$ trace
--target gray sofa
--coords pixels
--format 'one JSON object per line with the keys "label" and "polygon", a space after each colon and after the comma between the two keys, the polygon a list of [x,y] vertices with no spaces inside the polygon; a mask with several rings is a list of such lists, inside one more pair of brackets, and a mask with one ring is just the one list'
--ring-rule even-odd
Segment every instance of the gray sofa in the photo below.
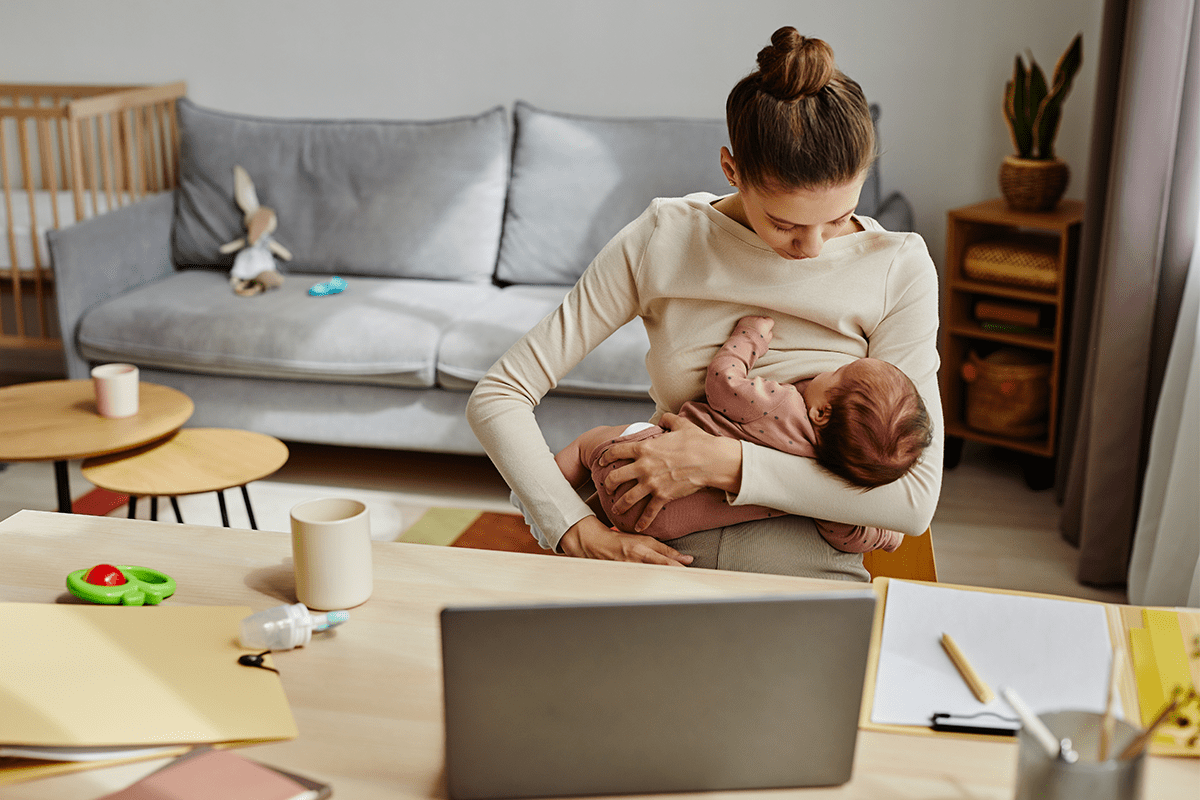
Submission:
{"label": "gray sofa", "polygon": [[[196,401],[190,425],[251,429],[291,441],[472,454],[483,453],[465,420],[466,398],[477,380],[519,336],[554,308],[602,245],[656,196],[729,191],[717,158],[727,134],[721,120],[599,118],[552,113],[518,102],[511,118],[500,106],[474,117],[420,122],[267,119],[214,111],[180,101],[180,188],[49,235],[68,376],[84,379],[92,364],[119,360],[139,365],[144,380],[176,387]],[[652,412],[644,359],[649,343],[637,319],[592,352],[535,411],[555,450],[587,427],[647,418]],[[254,297],[237,297],[226,279],[232,259],[217,248],[243,234],[241,213],[233,200],[233,165],[247,168],[262,203],[278,212],[277,238],[295,257],[281,265],[285,286]],[[877,166],[864,188],[859,211],[896,230],[911,230],[911,211],[901,194],[881,199]],[[345,278],[349,287],[339,295],[309,296],[308,288],[335,275]]]}

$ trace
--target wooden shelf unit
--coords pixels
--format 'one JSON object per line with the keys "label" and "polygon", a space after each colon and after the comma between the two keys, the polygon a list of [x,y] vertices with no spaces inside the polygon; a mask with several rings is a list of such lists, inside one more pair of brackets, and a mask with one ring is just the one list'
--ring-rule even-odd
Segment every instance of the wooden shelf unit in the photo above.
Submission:
{"label": "wooden shelf unit", "polygon": [[[960,447],[963,439],[997,445],[1046,459],[1054,458],[1060,408],[1060,386],[1064,373],[1067,338],[1071,319],[1071,293],[1078,256],[1083,214],[1083,202],[1063,199],[1053,211],[1042,213],[1012,211],[1003,199],[996,199],[948,211],[947,254],[943,287],[940,382],[944,408],[949,466],[957,462],[957,454],[950,456],[951,447]],[[1001,346],[1016,346],[1042,355],[1051,365],[1049,380],[1049,408],[1046,434],[1038,438],[1019,439],[973,429],[966,424],[965,384],[960,371],[972,348],[982,356]],[[970,279],[964,274],[963,265],[968,248],[978,242],[1014,239],[1053,243],[1059,277],[1054,288],[1045,290],[997,282]],[[987,330],[975,315],[975,305],[981,300],[1007,301],[1038,308],[1041,320],[1033,331]]]}

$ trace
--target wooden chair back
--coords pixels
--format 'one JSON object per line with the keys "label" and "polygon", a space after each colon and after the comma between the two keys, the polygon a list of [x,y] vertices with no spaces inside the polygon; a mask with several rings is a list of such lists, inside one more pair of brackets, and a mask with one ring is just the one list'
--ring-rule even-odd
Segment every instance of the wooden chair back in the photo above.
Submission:
{"label": "wooden chair back", "polygon": [[937,573],[932,541],[931,528],[920,536],[905,536],[902,545],[894,552],[876,550],[864,554],[863,565],[873,578],[882,577],[937,582]]}

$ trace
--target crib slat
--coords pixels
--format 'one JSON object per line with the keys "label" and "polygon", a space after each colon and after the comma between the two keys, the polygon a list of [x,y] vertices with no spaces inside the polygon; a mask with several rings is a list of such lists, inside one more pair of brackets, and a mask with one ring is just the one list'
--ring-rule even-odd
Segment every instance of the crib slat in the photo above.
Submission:
{"label": "crib slat", "polygon": [[48,120],[37,119],[39,153],[42,163],[43,188],[47,190],[54,199],[51,203],[51,212],[54,229],[61,227],[61,223],[57,200],[58,185],[57,180],[57,167],[54,162],[53,148],[51,144],[50,127]]}
{"label": "crib slat", "polygon": [[[14,229],[13,206],[6,140],[4,127],[0,125],[0,183],[2,183],[5,199],[7,240],[10,256],[10,278],[14,287],[14,297],[19,288],[19,278],[15,230]],[[0,306],[0,331],[3,331],[3,308]],[[23,326],[18,315],[18,325]]]}
{"label": "crib slat", "polygon": [[92,214],[99,214],[99,203],[98,198],[101,178],[97,139],[98,135],[96,131],[96,118],[87,120],[86,139],[88,145],[84,154],[84,161],[87,184],[90,190],[92,202]]}
{"label": "crib slat", "polygon": [[[18,141],[24,188],[28,197],[30,228],[29,234],[33,261],[33,278],[35,286],[35,294],[40,308],[42,263],[38,237],[38,229],[35,186],[27,126],[23,120],[18,127]],[[25,335],[25,304],[20,281],[14,282],[14,313],[16,317],[18,335]]]}
{"label": "crib slat", "polygon": [[173,99],[168,102],[169,110],[166,120],[166,125],[170,132],[169,139],[170,147],[166,149],[171,158],[170,180],[168,184],[169,189],[178,186],[180,179],[178,156],[180,152],[181,140],[181,133],[179,127],[176,101]]}
{"label": "crib slat", "polygon": [[68,185],[71,178],[69,174],[69,166],[72,162],[68,160],[69,134],[69,123],[66,118],[65,111],[62,107],[62,101],[60,97],[56,102],[58,108],[63,111],[63,116],[57,120],[55,125],[57,134],[59,148],[58,157],[58,165],[61,170],[61,176],[64,186]]}
{"label": "crib slat", "polygon": [[147,184],[148,165],[147,160],[147,133],[144,126],[144,116],[141,109],[132,109],[129,111],[132,128],[132,152],[136,159],[136,170],[137,180],[132,190],[136,199],[144,197],[148,189]]}
{"label": "crib slat", "polygon": [[[98,133],[98,144],[101,157],[100,167],[103,178],[103,186],[108,210],[115,206],[114,194],[114,166],[112,149],[106,117],[101,116],[96,119],[96,125]],[[101,213],[98,207],[96,213]]]}
{"label": "crib slat", "polygon": [[77,120],[69,120],[67,123],[69,148],[71,153],[69,162],[69,187],[73,196],[76,222],[82,221],[85,217],[84,212],[84,193],[83,153],[81,123]]}

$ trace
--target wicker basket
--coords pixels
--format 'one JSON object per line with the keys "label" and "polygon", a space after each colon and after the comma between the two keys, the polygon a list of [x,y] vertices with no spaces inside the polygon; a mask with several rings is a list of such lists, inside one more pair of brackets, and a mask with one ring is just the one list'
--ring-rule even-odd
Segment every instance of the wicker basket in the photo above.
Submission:
{"label": "wicker basket", "polygon": [[1021,440],[1045,435],[1048,426],[1050,364],[1044,362],[1031,352],[1014,348],[1002,348],[982,359],[972,350],[961,370],[966,386],[966,422],[970,428]]}
{"label": "wicker basket", "polygon": [[976,243],[967,248],[963,259],[962,268],[965,276],[974,280],[987,281],[1043,290],[1055,290],[1059,279],[1057,253],[1054,245],[1031,241],[989,241]]}
{"label": "wicker basket", "polygon": [[1001,192],[1011,208],[1021,211],[1049,211],[1058,204],[1069,182],[1069,167],[1062,159],[1026,159],[1008,155],[1001,164],[999,178]]}

